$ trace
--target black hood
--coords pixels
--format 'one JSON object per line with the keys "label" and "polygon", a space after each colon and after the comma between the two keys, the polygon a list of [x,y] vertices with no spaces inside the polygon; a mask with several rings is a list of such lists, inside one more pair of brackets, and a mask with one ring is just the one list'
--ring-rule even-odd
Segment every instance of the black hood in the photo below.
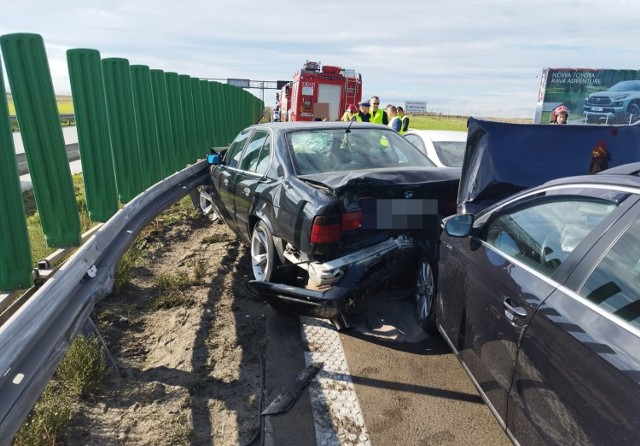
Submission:
{"label": "black hood", "polygon": [[458,196],[458,212],[474,212],[518,191],[542,184],[553,179],[569,176],[589,174],[592,163],[592,152],[599,146],[604,145],[609,156],[608,167],[613,167],[640,160],[640,126],[552,125],[503,123],[469,118],[467,147],[464,159]]}

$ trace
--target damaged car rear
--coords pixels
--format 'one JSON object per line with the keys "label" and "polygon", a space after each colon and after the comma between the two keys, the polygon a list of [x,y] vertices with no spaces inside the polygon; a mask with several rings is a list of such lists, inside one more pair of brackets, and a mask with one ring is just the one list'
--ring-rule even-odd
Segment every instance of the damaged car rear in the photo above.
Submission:
{"label": "damaged car rear", "polygon": [[431,324],[440,222],[443,217],[454,213],[460,170],[456,168],[438,168],[423,154],[393,130],[380,125],[360,123],[272,123],[252,126],[242,131],[224,153],[211,155],[211,199],[218,215],[250,248],[254,279],[249,284],[276,309],[286,312],[337,320],[363,297],[384,288],[406,293],[415,299],[418,317],[425,327]]}

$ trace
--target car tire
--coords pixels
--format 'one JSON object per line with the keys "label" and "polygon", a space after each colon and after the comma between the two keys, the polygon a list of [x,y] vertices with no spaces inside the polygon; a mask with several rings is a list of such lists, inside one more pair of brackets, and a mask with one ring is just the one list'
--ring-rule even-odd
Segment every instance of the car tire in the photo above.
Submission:
{"label": "car tire", "polygon": [[268,282],[275,278],[277,269],[280,265],[280,260],[276,251],[271,231],[263,221],[259,221],[254,227],[251,238],[250,248],[251,264],[255,280]]}
{"label": "car tire", "polygon": [[625,124],[633,124],[640,120],[640,104],[637,102],[631,102],[627,108],[627,118]]}
{"label": "car tire", "polygon": [[205,185],[194,188],[190,193],[190,197],[194,206],[200,213],[208,218],[212,222],[216,222],[220,221],[219,215],[213,206],[211,195],[212,189],[212,185]]}
{"label": "car tire", "polygon": [[438,333],[436,322],[436,284],[434,272],[428,259],[425,258],[420,260],[417,273],[416,284],[412,292],[412,296],[415,304],[416,311],[416,315],[418,322],[425,332],[432,334]]}

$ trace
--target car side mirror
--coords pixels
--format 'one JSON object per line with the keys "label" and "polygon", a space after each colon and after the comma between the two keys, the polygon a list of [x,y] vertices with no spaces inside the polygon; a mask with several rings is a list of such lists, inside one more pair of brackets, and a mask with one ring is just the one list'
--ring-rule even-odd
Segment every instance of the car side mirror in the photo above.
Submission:
{"label": "car side mirror", "polygon": [[207,163],[210,165],[220,165],[221,163],[221,159],[219,154],[215,153],[207,155]]}
{"label": "car side mirror", "polygon": [[474,220],[474,216],[471,214],[460,214],[449,217],[443,221],[444,227],[445,232],[450,236],[455,237],[465,237],[469,235],[473,227]]}

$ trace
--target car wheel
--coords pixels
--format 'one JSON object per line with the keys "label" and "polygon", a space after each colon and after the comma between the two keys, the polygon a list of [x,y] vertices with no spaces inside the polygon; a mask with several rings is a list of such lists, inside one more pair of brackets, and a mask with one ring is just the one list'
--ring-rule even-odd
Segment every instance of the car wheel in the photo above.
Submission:
{"label": "car wheel", "polygon": [[254,278],[259,281],[270,281],[275,276],[275,272],[280,263],[273,240],[272,234],[270,230],[264,222],[260,221],[255,226],[252,233],[251,242],[251,261]]}
{"label": "car wheel", "polygon": [[213,206],[211,195],[212,185],[205,185],[203,186],[199,186],[190,192],[190,197],[197,210],[198,210],[211,221],[215,222],[220,220],[219,215]]}
{"label": "car wheel", "polygon": [[629,105],[627,109],[627,124],[632,124],[640,120],[640,105],[635,102],[630,104]]}
{"label": "car wheel", "polygon": [[422,259],[419,264],[416,284],[413,295],[416,306],[416,313],[418,321],[423,329],[428,333],[432,334],[437,333],[435,310],[435,299],[436,293],[435,278],[430,264],[427,259]]}

